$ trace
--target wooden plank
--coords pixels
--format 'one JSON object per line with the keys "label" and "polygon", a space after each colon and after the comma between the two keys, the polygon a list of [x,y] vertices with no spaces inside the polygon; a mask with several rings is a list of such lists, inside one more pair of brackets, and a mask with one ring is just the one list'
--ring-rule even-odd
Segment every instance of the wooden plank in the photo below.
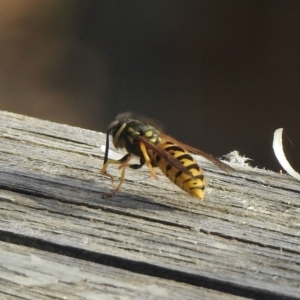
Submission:
{"label": "wooden plank", "polygon": [[1,266],[0,273],[0,298],[3,299],[4,295],[10,299],[100,299],[197,299],[200,294],[202,299],[244,299],[240,297],[228,295],[219,292],[169,280],[139,274],[90,262],[32,248],[0,242],[0,262]]}
{"label": "wooden plank", "polygon": [[[98,148],[106,143],[104,134],[8,113],[0,112],[0,214],[1,240],[25,245],[46,251],[53,252],[144,274],[173,280],[246,297],[270,299],[291,298],[297,299],[300,291],[300,262],[299,215],[300,187],[298,182],[288,176],[268,171],[235,166],[237,171],[230,177],[200,158],[196,158],[205,169],[210,192],[203,203],[188,196],[160,174],[157,182],[149,178],[149,173],[146,168],[136,171],[128,171],[121,192],[110,199],[102,199],[101,194],[110,190],[110,181],[98,173],[104,155]],[[110,167],[110,173],[119,176],[118,167]]]}

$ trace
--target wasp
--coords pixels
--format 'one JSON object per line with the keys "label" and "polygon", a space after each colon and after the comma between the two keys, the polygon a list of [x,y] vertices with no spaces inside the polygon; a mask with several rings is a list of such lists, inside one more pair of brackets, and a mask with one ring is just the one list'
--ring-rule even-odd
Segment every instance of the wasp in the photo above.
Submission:
{"label": "wasp", "polygon": [[[132,169],[140,169],[145,163],[148,167],[153,178],[157,179],[156,172],[157,167],[174,183],[192,196],[204,200],[206,182],[202,170],[190,154],[191,153],[202,156],[216,165],[227,173],[232,173],[234,169],[213,156],[191,146],[184,144],[161,132],[152,126],[148,120],[144,122],[135,119],[131,113],[119,114],[109,127],[107,132],[106,147],[103,166],[100,172],[110,177],[113,185],[113,177],[105,171],[109,164],[118,164],[121,171],[120,180],[118,184],[111,193],[102,195],[105,197],[114,195],[119,189],[125,178],[125,169],[128,167]],[[109,136],[112,135],[113,146],[117,149],[125,149],[128,153],[119,160],[108,159],[109,143]],[[134,156],[139,158],[139,164],[128,164]]]}

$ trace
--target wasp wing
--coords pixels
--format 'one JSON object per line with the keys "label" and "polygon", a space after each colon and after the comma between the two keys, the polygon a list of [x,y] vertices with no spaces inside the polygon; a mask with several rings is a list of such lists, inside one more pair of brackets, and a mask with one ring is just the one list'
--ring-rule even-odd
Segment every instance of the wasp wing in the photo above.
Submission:
{"label": "wasp wing", "polygon": [[188,175],[193,176],[191,172],[178,160],[174,157],[168,152],[158,145],[154,145],[156,144],[150,142],[149,139],[143,136],[139,135],[135,135],[134,138],[140,142],[144,143],[146,147],[150,149],[159,156],[168,162],[168,164],[169,164],[183,173],[187,174]]}
{"label": "wasp wing", "polygon": [[224,163],[217,158],[212,155],[205,152],[201,150],[188,145],[178,141],[175,139],[165,134],[161,133],[161,138],[166,141],[169,141],[178,145],[182,147],[188,151],[194,154],[199,155],[203,157],[209,161],[213,163],[221,169],[227,173],[230,174],[235,171],[234,170],[234,169],[225,163]]}

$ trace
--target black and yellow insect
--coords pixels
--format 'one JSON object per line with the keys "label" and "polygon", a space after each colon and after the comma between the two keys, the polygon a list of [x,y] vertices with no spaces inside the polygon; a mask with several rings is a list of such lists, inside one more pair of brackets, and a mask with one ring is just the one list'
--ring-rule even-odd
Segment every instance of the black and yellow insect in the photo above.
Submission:
{"label": "black and yellow insect", "polygon": [[[215,164],[229,174],[234,170],[228,165],[211,155],[190,146],[177,141],[171,137],[160,132],[155,128],[146,122],[145,123],[133,118],[129,113],[119,115],[110,125],[107,132],[106,149],[104,159],[104,163],[100,173],[110,176],[113,184],[113,177],[105,171],[110,163],[116,164],[120,164],[121,174],[119,183],[110,194],[104,194],[104,196],[110,196],[116,194],[125,178],[125,171],[126,167],[137,169],[142,167],[146,163],[153,178],[157,178],[155,172],[156,166],[174,183],[189,194],[202,200],[204,199],[204,192],[206,184],[202,170],[189,153],[197,154],[202,156]],[[126,149],[127,154],[119,160],[108,159],[109,143],[109,135],[111,134],[115,148]],[[134,155],[140,159],[140,164],[128,164]]]}

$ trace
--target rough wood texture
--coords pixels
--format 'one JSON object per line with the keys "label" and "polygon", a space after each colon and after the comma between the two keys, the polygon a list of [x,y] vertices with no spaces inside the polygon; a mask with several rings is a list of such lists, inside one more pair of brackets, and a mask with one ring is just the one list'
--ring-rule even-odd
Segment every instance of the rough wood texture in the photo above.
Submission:
{"label": "rough wood texture", "polygon": [[[0,242],[1,283],[0,288],[0,299],[4,299],[3,294],[12,297],[26,299],[128,299],[196,299],[201,295],[201,299],[219,299],[224,297],[223,293],[217,292],[170,280],[147,276],[123,270],[60,255],[27,247]],[[232,299],[228,294],[224,299]],[[239,296],[234,299],[241,299]]]}
{"label": "rough wood texture", "polygon": [[[112,198],[102,199],[101,194],[111,189],[110,180],[98,173],[103,161],[103,153],[99,148],[106,143],[104,134],[0,111],[0,240],[4,242],[0,244],[0,292],[13,298],[37,299],[113,299],[119,295],[126,299],[162,299],[177,296],[181,299],[216,298],[233,299],[237,296],[260,299],[298,299],[300,292],[300,220],[299,216],[300,198],[300,183],[288,176],[268,171],[235,166],[236,172],[230,176],[200,158],[209,186],[205,201],[201,202],[188,196],[161,174],[158,181],[151,180],[147,168],[127,171],[125,181],[120,192]],[[120,176],[117,167],[113,166],[108,169],[115,177]],[[24,285],[26,293],[22,294],[20,284]]]}

